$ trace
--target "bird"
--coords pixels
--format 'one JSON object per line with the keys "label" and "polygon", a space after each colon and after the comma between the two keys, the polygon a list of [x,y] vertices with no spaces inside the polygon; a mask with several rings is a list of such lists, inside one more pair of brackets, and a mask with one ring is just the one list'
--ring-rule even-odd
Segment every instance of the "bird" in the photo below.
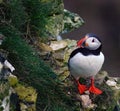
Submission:
{"label": "bird", "polygon": [[[81,39],[77,42],[77,48],[72,51],[69,58],[68,62],[68,66],[70,71],[70,73],[75,79],[78,86],[78,90],[80,94],[82,94],[86,91],[88,90],[91,93],[98,95],[102,94],[103,91],[99,89],[95,86],[95,81],[94,79],[96,74],[98,74],[98,73],[101,69],[104,62],[105,56],[104,58],[104,54],[101,52],[102,46],[102,45],[101,41],[97,35],[92,33],[89,33],[87,34]],[[81,78],[88,79],[88,77],[90,81],[90,85],[89,87],[85,84],[81,84],[79,80]]]}

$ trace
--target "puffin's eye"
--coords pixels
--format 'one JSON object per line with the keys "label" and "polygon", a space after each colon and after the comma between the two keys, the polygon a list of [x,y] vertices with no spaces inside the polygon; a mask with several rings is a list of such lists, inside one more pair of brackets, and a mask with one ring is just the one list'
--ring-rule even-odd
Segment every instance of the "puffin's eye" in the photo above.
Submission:
{"label": "puffin's eye", "polygon": [[92,41],[93,42],[95,42],[94,38]]}

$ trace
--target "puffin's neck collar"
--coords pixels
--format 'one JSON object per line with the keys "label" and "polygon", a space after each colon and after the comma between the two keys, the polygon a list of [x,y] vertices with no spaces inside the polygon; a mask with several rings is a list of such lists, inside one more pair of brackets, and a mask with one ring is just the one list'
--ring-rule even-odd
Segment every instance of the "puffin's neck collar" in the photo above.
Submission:
{"label": "puffin's neck collar", "polygon": [[101,51],[102,47],[102,44],[98,49],[94,50],[92,50],[85,48],[79,48],[79,49],[82,54],[88,56],[86,55],[91,55],[91,54],[95,55],[99,55]]}

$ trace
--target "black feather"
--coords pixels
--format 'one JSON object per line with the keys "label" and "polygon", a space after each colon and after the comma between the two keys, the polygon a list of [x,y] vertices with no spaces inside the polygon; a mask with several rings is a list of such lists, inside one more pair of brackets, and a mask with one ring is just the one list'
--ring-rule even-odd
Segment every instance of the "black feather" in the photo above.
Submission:
{"label": "black feather", "polygon": [[70,58],[71,58],[78,53],[82,53],[84,56],[93,55],[99,55],[101,50],[102,44],[98,49],[94,50],[90,50],[86,48],[78,48],[73,51],[70,56]]}

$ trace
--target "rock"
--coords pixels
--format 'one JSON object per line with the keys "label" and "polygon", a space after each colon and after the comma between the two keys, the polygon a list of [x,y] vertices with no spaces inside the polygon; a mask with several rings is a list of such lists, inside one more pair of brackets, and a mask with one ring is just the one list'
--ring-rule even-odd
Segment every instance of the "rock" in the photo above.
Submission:
{"label": "rock", "polygon": [[58,41],[62,40],[62,36],[59,35],[56,37],[57,41]]}
{"label": "rock", "polygon": [[[16,108],[21,110],[22,111],[36,111],[36,104],[37,94],[36,90],[32,87],[27,86],[19,84],[18,84],[13,88],[13,92],[12,92],[15,96],[16,94],[18,98],[17,102],[18,100],[17,104],[12,104],[15,105],[15,106]],[[20,106],[20,108],[17,106],[16,105],[19,104]]]}
{"label": "rock", "polygon": [[3,109],[2,111],[10,111],[10,94],[4,98],[2,102],[2,105],[1,105]]}
{"label": "rock", "polygon": [[[20,84],[16,76],[15,76],[11,74],[10,75],[8,78],[8,83],[10,87],[10,91],[11,93],[9,97],[10,99],[11,97],[11,106],[14,106],[10,108],[13,110],[15,110],[15,109],[23,111],[36,111],[36,104],[37,94],[36,90],[32,87],[27,86],[24,84],[25,85]],[[8,111],[10,110],[6,110],[4,111]],[[4,101],[6,100],[5,98]]]}
{"label": "rock", "polygon": [[106,83],[108,86],[113,86],[111,87],[115,86],[114,87],[118,84],[113,80],[107,80]]}
{"label": "rock", "polygon": [[16,86],[14,85],[18,84],[18,80],[17,77],[11,74],[10,75],[8,78],[8,81],[11,87],[12,86]]}
{"label": "rock", "polygon": [[62,32],[63,33],[65,33],[73,30],[83,25],[84,23],[83,19],[77,14],[73,13],[72,13],[69,11],[65,9],[64,10],[64,21],[63,19],[64,24],[64,28]]}
{"label": "rock", "polygon": [[75,47],[76,49],[76,45],[77,41],[76,40],[64,39],[64,41],[66,41],[68,45],[66,46],[69,48]]}
{"label": "rock", "polygon": [[12,65],[11,62],[10,64],[7,60],[4,62],[4,67],[8,68],[8,70],[9,68],[12,73],[15,69]]}
{"label": "rock", "polygon": [[69,71],[67,70],[65,71],[61,74],[59,76],[59,80],[64,81],[69,75]]}
{"label": "rock", "polygon": [[50,45],[48,45],[44,43],[37,43],[37,45],[39,48],[40,49],[38,53],[39,53],[40,57],[47,63],[50,64],[50,65],[58,76],[60,77],[58,78],[62,81],[66,79],[69,75],[68,67],[67,64],[70,54],[76,47],[76,41],[74,40],[66,39],[64,40],[60,40],[58,41],[52,40]]}
{"label": "rock", "polygon": [[63,62],[59,60],[55,60],[56,66],[58,71],[59,70],[62,69],[57,67],[64,67],[64,63]]}
{"label": "rock", "polygon": [[20,103],[20,111],[36,111],[35,108],[35,106],[33,105],[25,105],[24,103]]}
{"label": "rock", "polygon": [[26,105],[22,103],[20,103],[20,110],[22,111],[26,111],[28,109],[27,105]]}
{"label": "rock", "polygon": [[50,36],[57,38],[56,37],[62,32],[64,24],[63,21],[63,14],[62,13],[60,14],[53,14],[52,16],[48,16],[46,19],[47,23],[46,21],[45,27],[46,31],[45,30],[46,34],[48,33]]}
{"label": "rock", "polygon": [[64,61],[62,62],[68,63],[69,58],[71,53],[73,50],[74,48],[75,50],[74,46],[73,48],[67,49],[65,50],[64,57]]}
{"label": "rock", "polygon": [[95,82],[99,84],[102,84],[106,77],[108,77],[108,73],[106,71],[103,71],[99,72],[95,77],[96,82],[95,80]]}
{"label": "rock", "polygon": [[[49,64],[50,64],[53,69],[57,75],[58,75],[60,80],[62,81],[66,79],[69,75],[68,67],[67,64],[70,54],[76,47],[76,41],[74,40],[65,39],[65,40],[54,41],[52,40],[50,45],[45,44],[41,44],[40,46],[42,50],[40,53],[40,57],[41,57],[45,60],[47,59],[44,59],[48,54],[50,50],[51,52],[50,56],[49,54],[49,59],[46,60],[48,61],[44,61]],[[49,51],[49,47],[51,48]],[[52,48],[52,52],[51,50]]]}
{"label": "rock", "polygon": [[62,61],[64,60],[64,51],[62,50],[60,51],[58,51],[52,54],[52,57],[57,60]]}
{"label": "rock", "polygon": [[116,79],[118,84],[120,84],[120,77],[116,77],[118,78]]}
{"label": "rock", "polygon": [[51,41],[50,47],[51,47],[53,51],[57,51],[63,49],[67,47],[67,43],[63,40],[59,40],[61,41]]}
{"label": "rock", "polygon": [[5,81],[0,80],[0,111],[9,111],[10,109],[10,88],[9,84]]}
{"label": "rock", "polygon": [[115,81],[116,82],[118,83],[116,84],[120,84],[120,77],[110,77],[107,79]]}
{"label": "rock", "polygon": [[37,96],[36,90],[31,87],[26,87],[22,85],[18,84],[16,88],[15,86],[15,89],[14,89],[19,97],[19,98],[21,101],[25,101],[29,103],[33,103],[36,102]]}
{"label": "rock", "polygon": [[66,50],[65,48],[64,57],[64,62],[67,63],[68,63],[68,60],[71,53],[76,47],[76,41],[75,40],[65,39],[65,40],[67,43],[68,44]]}
{"label": "rock", "polygon": [[84,108],[90,109],[95,107],[95,104],[92,104],[92,100],[90,99],[89,95],[80,95],[79,97],[81,101],[83,109]]}
{"label": "rock", "polygon": [[43,51],[51,52],[52,50],[52,48],[48,45],[44,43],[38,43],[37,46]]}

